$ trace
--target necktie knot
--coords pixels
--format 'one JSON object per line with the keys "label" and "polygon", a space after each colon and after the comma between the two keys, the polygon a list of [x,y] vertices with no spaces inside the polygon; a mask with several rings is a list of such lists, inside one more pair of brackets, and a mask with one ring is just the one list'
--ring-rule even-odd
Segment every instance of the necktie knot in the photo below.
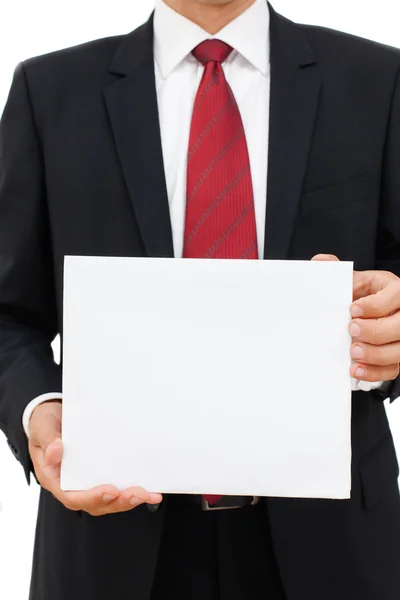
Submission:
{"label": "necktie knot", "polygon": [[196,47],[192,52],[196,59],[204,65],[211,62],[223,63],[229,56],[233,49],[232,47],[220,40],[215,39],[211,39],[203,42]]}

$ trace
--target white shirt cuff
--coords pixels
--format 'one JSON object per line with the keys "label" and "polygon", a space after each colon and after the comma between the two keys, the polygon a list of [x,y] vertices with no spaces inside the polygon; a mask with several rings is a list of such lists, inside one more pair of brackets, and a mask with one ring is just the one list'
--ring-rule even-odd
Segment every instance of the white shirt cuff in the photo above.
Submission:
{"label": "white shirt cuff", "polygon": [[374,383],[362,381],[353,378],[351,379],[352,391],[363,391],[368,392],[372,390],[378,389],[382,386],[384,382],[383,381],[379,382],[372,382]]}
{"label": "white shirt cuff", "polygon": [[39,396],[32,400],[26,407],[23,414],[22,421],[23,428],[28,439],[29,437],[29,424],[31,416],[34,410],[38,405],[48,401],[55,400],[62,400],[62,393],[47,393]]}

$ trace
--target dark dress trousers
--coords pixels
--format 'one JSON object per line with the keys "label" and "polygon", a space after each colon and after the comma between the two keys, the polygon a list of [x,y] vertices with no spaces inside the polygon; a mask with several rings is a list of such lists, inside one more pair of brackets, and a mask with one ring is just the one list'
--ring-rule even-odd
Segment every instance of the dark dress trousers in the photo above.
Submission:
{"label": "dark dress trousers", "polygon": [[[174,257],[160,136],[153,57],[153,19],[128,35],[104,39],[29,60],[18,66],[1,123],[0,140],[0,424],[28,479],[32,467],[20,420],[29,401],[43,393],[61,391],[61,369],[54,363],[50,343],[62,329],[62,288],[64,255],[81,255]],[[400,51],[324,28],[295,24],[271,10],[271,101],[265,259],[309,259],[317,253],[332,253],[344,260],[354,260],[356,269],[385,269],[400,274]],[[352,498],[346,501],[270,499],[266,502],[274,552],[288,600],[398,600],[400,596],[400,501],[397,481],[398,465],[381,393],[356,392],[352,402]],[[31,600],[108,600],[119,596],[139,600],[150,599],[169,498],[156,513],[143,506],[129,512],[100,518],[68,511],[46,491],[41,492],[33,569]],[[400,384],[397,380],[389,391],[393,401],[400,393]],[[289,377],[282,384],[296,394],[296,382]]]}
{"label": "dark dress trousers", "polygon": [[201,512],[189,496],[171,496],[168,500],[168,505],[163,526],[163,530],[151,595],[152,600],[287,600],[274,553],[267,509],[264,498],[258,506],[229,510],[217,510],[213,512]]}

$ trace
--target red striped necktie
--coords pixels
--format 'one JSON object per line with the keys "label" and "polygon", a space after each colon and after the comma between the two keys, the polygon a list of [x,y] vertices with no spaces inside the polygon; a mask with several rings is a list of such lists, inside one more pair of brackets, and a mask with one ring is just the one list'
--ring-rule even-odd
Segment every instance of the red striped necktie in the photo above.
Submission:
{"label": "red striped necktie", "polygon": [[202,79],[195,100],[191,126],[188,156],[187,177],[187,199],[183,256],[189,258],[211,258],[254,259],[258,258],[257,241],[253,192],[249,156],[242,120],[235,98],[224,74],[221,63],[225,61],[233,49],[219,40],[208,40],[195,48],[193,54],[205,67]]}
{"label": "red striped necktie", "polygon": [[[193,50],[193,54],[205,67],[194,104],[189,143],[187,174],[187,193],[183,258],[258,259],[258,254],[253,191],[248,150],[241,116],[234,96],[224,74],[222,64],[232,52],[232,48],[220,40],[207,40]],[[216,503],[221,497],[205,495],[205,499],[212,504]]]}

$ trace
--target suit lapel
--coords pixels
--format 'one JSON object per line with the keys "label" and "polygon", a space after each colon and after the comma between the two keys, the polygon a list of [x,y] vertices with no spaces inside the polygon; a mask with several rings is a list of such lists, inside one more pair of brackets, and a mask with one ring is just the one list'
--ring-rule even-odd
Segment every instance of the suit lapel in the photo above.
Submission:
{"label": "suit lapel", "polygon": [[153,16],[147,23],[124,38],[112,60],[109,71],[121,77],[103,90],[116,146],[135,214],[147,255],[151,257],[173,257],[173,243],[162,151],[155,81],[153,51]]}
{"label": "suit lapel", "polygon": [[265,235],[265,258],[276,259],[286,259],[289,253],[291,236],[296,218],[298,203],[300,198],[315,121],[321,84],[319,69],[313,52],[304,33],[299,26],[279,15],[270,6],[271,22],[271,79],[268,194]]}

